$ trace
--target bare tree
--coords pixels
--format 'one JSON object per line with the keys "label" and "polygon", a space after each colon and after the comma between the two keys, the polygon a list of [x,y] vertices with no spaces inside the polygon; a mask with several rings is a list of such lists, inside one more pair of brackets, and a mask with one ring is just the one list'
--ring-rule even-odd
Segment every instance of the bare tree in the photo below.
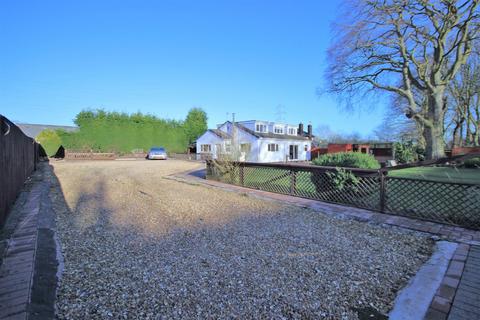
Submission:
{"label": "bare tree", "polygon": [[[424,128],[423,123],[414,120],[408,112],[406,114],[404,98],[398,95],[393,95],[382,123],[374,131],[374,133],[378,139],[386,141],[410,141],[418,145],[420,148],[425,149]],[[413,88],[413,92],[414,100],[417,105],[417,110],[425,110],[426,100],[422,92]],[[381,137],[387,137],[387,139],[383,138]]]}
{"label": "bare tree", "polygon": [[[329,68],[326,75],[330,84],[329,91],[349,97],[378,90],[400,96],[404,103],[404,113],[423,127],[423,133],[426,143],[427,158],[432,159],[444,156],[444,122],[446,109],[446,91],[448,86],[465,63],[472,50],[472,42],[476,38],[479,27],[478,0],[467,0],[463,1],[449,0],[354,0],[349,3],[348,10],[342,17],[349,19],[347,24],[337,26],[338,36],[329,50]],[[425,98],[425,104],[416,102],[414,90],[422,93]]]}
{"label": "bare tree", "polygon": [[479,110],[480,104],[480,64],[478,54],[472,54],[466,64],[461,67],[461,69],[455,78],[450,84],[448,88],[449,96],[451,100],[450,117],[450,125],[453,125],[452,132],[452,146],[475,145],[479,145],[479,136],[480,114]]}

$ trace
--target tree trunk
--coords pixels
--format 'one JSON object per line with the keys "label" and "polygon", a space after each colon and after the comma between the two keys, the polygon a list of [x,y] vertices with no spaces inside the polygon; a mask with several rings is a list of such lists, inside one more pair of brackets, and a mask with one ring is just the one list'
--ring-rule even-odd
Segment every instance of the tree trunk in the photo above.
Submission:
{"label": "tree trunk", "polygon": [[474,124],[474,128],[475,130],[472,135],[473,136],[472,139],[473,146],[480,146],[480,120]]}
{"label": "tree trunk", "polygon": [[416,140],[417,138],[417,143],[420,148],[424,150],[426,149],[426,144],[424,132],[425,125],[421,122],[419,121],[415,121],[416,128],[417,132],[415,136]]}
{"label": "tree trunk", "polygon": [[432,126],[431,128],[430,126],[426,127],[424,131],[424,135],[426,143],[426,159],[430,160],[433,159],[437,159],[445,157],[445,149],[444,142],[443,138],[444,138],[442,123]]}
{"label": "tree trunk", "polygon": [[466,132],[465,143],[468,147],[469,146],[473,144],[473,134],[471,128],[471,115],[469,106],[467,106],[466,109],[467,113],[466,120]]}
{"label": "tree trunk", "polygon": [[461,124],[459,121],[455,121],[455,127],[453,131],[452,138],[452,148],[454,148],[460,146],[461,146],[461,138],[462,134],[461,133]]}
{"label": "tree trunk", "polygon": [[444,92],[444,88],[442,89],[438,89],[434,92],[429,94],[428,99],[428,115],[429,123],[425,125],[424,134],[426,145],[426,159],[428,160],[441,158],[445,156],[444,133],[444,112],[445,108]]}
{"label": "tree trunk", "polygon": [[473,145],[477,147],[478,146],[480,145],[480,112],[479,101],[480,97],[477,97],[477,104],[475,108],[475,113],[476,119],[477,120],[473,121],[475,130],[475,132],[473,135]]}

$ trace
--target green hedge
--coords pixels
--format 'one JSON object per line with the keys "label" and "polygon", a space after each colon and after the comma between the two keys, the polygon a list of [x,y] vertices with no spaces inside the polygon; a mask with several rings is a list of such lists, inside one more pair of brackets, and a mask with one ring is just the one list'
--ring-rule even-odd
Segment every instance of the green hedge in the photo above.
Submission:
{"label": "green hedge", "polygon": [[313,164],[321,166],[326,166],[343,167],[354,168],[375,169],[379,169],[380,165],[373,155],[356,152],[344,152],[340,153],[335,153],[322,155],[313,161]]}
{"label": "green hedge", "polygon": [[90,150],[102,152],[130,153],[133,149],[142,149],[146,151],[155,146],[161,146],[166,148],[168,152],[182,153],[186,151],[190,141],[194,139],[205,131],[207,127],[207,117],[205,112],[198,108],[194,108],[189,111],[186,121],[162,119],[155,116],[138,112],[131,114],[101,110],[85,110],[78,113],[74,121],[80,130],[73,132],[68,132],[61,130],[42,133],[37,139],[41,144],[45,146],[49,155],[53,155],[61,144],[65,149]]}
{"label": "green hedge", "polygon": [[161,122],[143,123],[138,123],[126,121],[112,122],[99,120],[95,120],[88,124],[84,124],[77,132],[67,132],[63,131],[59,132],[63,146],[67,149],[88,150],[103,152],[129,153],[134,149],[142,149],[146,151],[154,146],[161,146],[166,148],[168,152],[185,152],[188,144],[188,140],[183,127]]}

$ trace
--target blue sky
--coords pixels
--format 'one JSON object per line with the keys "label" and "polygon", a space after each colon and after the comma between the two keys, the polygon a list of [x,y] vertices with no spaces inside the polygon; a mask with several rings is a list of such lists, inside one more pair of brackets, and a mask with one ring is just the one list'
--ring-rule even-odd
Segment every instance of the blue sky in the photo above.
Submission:
{"label": "blue sky", "polygon": [[338,1],[260,1],[256,0],[228,1],[97,1],[37,1],[3,0],[0,5],[0,112],[11,119],[30,123],[71,124],[76,113],[85,108],[99,108],[129,112],[141,111],[162,117],[183,119],[190,108],[195,106],[202,107],[208,114],[210,127],[227,119],[227,113],[235,112],[238,120],[260,119],[265,120],[277,120],[278,105],[283,105],[283,117],[288,123],[311,122],[313,126],[328,125],[335,131],[369,133],[381,122],[383,115],[381,106],[372,111],[350,114],[340,110],[334,97],[316,95],[316,88],[323,86],[323,74],[326,63],[326,51],[331,40],[330,24],[335,20]]}

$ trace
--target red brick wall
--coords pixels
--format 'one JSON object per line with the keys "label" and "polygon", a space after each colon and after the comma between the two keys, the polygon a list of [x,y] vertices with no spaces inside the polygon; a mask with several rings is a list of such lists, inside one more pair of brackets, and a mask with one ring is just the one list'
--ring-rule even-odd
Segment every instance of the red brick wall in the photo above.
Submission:
{"label": "red brick wall", "polygon": [[473,153],[480,153],[480,147],[456,147],[452,149],[452,156],[468,154]]}
{"label": "red brick wall", "polygon": [[336,144],[330,143],[332,144],[328,144],[328,153],[333,153],[346,152],[353,151],[353,147],[352,144]]}
{"label": "red brick wall", "polygon": [[327,148],[322,148],[316,147],[318,148],[312,148],[311,151],[311,160],[313,160],[317,158],[321,155],[329,153]]}

